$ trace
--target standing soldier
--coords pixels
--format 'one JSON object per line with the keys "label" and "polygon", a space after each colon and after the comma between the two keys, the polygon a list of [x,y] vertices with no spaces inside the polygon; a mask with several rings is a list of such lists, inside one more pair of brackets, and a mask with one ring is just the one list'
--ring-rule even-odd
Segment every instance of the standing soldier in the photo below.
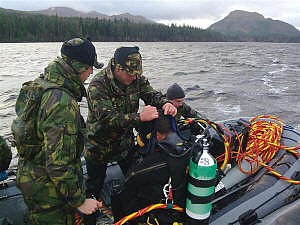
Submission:
{"label": "standing soldier", "polygon": [[[93,71],[93,66],[98,67],[95,48],[89,39],[76,38],[65,42],[61,49],[61,57],[58,57],[46,67],[42,76],[31,82],[24,83],[16,103],[17,118],[13,122],[12,129],[19,155],[17,178],[17,184],[24,196],[25,201],[29,209],[29,216],[30,224],[37,225],[53,224],[58,225],[75,225],[75,211],[85,214],[94,213],[102,204],[94,199],[87,199],[83,187],[83,177],[80,157],[84,146],[84,121],[80,113],[78,102],[87,94],[83,84]],[[40,92],[40,100],[33,98]]]}
{"label": "standing soldier", "polygon": [[[88,139],[85,154],[87,165],[88,178],[87,183],[87,193],[90,195],[97,195],[102,187],[106,173],[106,166],[108,162],[118,161],[123,173],[126,173],[131,163],[132,159],[134,144],[134,139],[133,128],[138,127],[141,122],[148,121],[158,118],[158,113],[157,108],[162,108],[165,114],[169,114],[175,116],[177,111],[173,105],[163,98],[160,92],[154,90],[150,85],[148,80],[142,74],[142,59],[138,47],[121,47],[115,50],[114,58],[111,59],[107,67],[95,76],[91,82],[88,89],[88,97],[89,109],[87,121],[87,137]],[[138,113],[140,99],[144,101],[146,106]],[[84,222],[87,224],[95,224],[95,218],[90,218],[90,221]]]}

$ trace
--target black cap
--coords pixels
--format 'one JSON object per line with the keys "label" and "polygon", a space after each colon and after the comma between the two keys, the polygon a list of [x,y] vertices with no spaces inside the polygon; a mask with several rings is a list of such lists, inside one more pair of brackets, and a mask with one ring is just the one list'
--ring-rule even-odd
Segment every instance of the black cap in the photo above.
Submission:
{"label": "black cap", "polygon": [[170,86],[167,90],[166,96],[168,100],[171,100],[180,98],[184,98],[185,96],[185,94],[182,88],[176,83],[174,83],[174,84]]}
{"label": "black cap", "polygon": [[116,50],[114,54],[114,58],[116,62],[117,63],[124,67],[126,66],[126,61],[128,57],[128,55],[134,54],[135,53],[139,53],[139,47],[135,46],[136,47],[121,47],[117,49]]}
{"label": "black cap", "polygon": [[97,62],[97,56],[95,48],[91,41],[88,39],[79,38],[75,38],[64,42],[61,48],[61,54],[65,55],[71,59],[73,59],[90,66],[94,66],[95,68],[99,69],[103,67],[102,63]]}

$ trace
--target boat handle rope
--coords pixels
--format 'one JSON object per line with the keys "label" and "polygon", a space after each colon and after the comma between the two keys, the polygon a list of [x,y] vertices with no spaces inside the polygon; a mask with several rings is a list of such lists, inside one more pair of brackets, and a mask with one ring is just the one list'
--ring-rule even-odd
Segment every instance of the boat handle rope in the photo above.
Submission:
{"label": "boat handle rope", "polygon": [[184,212],[184,209],[177,205],[173,204],[172,207],[173,208],[170,208],[170,204],[164,204],[160,203],[162,204],[152,204],[131,214],[127,216],[124,217],[114,224],[115,225],[122,225],[126,223],[128,221],[141,216],[153,210],[158,209],[172,209],[180,212]]}

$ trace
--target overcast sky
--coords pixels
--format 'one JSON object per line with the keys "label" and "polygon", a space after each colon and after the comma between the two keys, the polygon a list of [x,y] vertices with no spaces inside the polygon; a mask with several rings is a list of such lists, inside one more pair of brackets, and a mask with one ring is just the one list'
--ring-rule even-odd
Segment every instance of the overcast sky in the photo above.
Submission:
{"label": "overcast sky", "polygon": [[257,12],[261,14],[266,18],[270,18],[276,20],[281,20],[294,26],[300,31],[300,0],[59,0],[0,0],[0,7],[5,8],[30,11],[31,10],[40,10],[56,6],[63,6],[86,12],[94,10],[107,15],[111,15],[125,13],[127,12],[134,15],[141,15],[154,21],[169,24],[173,22],[179,25],[190,25],[202,28],[206,28],[210,25],[222,19],[232,11],[237,9],[252,12]]}

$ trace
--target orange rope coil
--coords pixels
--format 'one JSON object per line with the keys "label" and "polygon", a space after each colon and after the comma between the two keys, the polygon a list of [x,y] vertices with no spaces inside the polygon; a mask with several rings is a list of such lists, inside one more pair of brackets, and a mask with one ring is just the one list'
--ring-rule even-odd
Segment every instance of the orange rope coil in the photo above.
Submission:
{"label": "orange rope coil", "polygon": [[[217,162],[222,162],[220,169],[224,171],[231,158],[235,159],[240,170],[244,173],[251,175],[257,172],[260,168],[260,166],[264,166],[268,171],[278,177],[278,178],[294,184],[300,184],[300,181],[292,180],[283,176],[267,165],[267,164],[276,154],[281,149],[288,151],[295,155],[298,159],[300,156],[300,152],[298,152],[300,146],[290,147],[284,146],[280,143],[283,131],[283,122],[277,117],[270,115],[260,115],[250,119],[250,129],[248,135],[247,144],[245,149],[242,148],[242,144],[245,137],[243,134],[238,135],[236,132],[235,137],[238,142],[238,148],[234,152],[230,145],[233,138],[230,133],[224,125],[215,123],[201,119],[196,119],[194,121],[209,125],[211,125],[218,133],[222,137],[224,144],[224,154],[218,157],[217,158]],[[249,164],[249,169],[247,170],[242,167],[242,162]],[[191,119],[182,122],[186,123],[191,123]]]}
{"label": "orange rope coil", "polygon": [[[300,184],[300,181],[296,181],[283,176],[277,172],[267,164],[275,155],[280,149],[286,150],[292,153],[299,158],[299,154],[296,150],[300,149],[300,146],[290,147],[282,146],[280,142],[283,131],[283,122],[275,116],[265,115],[260,115],[250,119],[251,124],[250,127],[246,148],[243,152],[241,145],[241,140],[245,137],[238,137],[240,145],[237,152],[234,152],[235,156],[232,157],[237,159],[236,160],[240,170],[244,173],[251,175],[255,173],[260,169],[260,165],[265,167],[269,172],[281,179],[294,184]],[[250,170],[246,170],[242,168],[242,161],[245,160],[250,164]]]}
{"label": "orange rope coil", "polygon": [[[239,167],[242,172],[251,175],[258,171],[260,162],[267,163],[273,158],[280,148],[280,141],[283,130],[283,124],[277,117],[271,116],[260,115],[249,120],[251,122],[246,148],[243,152],[242,146],[239,146],[238,151],[235,157]],[[250,166],[250,170],[246,171],[241,165],[243,160],[247,161]]]}

